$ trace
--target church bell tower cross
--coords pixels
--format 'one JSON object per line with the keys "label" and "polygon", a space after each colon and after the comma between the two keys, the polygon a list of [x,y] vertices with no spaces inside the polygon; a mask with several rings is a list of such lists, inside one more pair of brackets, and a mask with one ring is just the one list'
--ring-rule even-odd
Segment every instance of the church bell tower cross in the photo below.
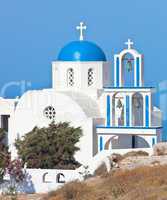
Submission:
{"label": "church bell tower cross", "polygon": [[126,44],[124,45],[128,45],[128,49],[131,49],[133,44],[135,44],[130,40],[132,39],[128,39],[128,41],[124,43]]}
{"label": "church bell tower cross", "polygon": [[76,29],[80,31],[80,41],[83,41],[83,30],[86,30],[87,29],[86,25],[85,27],[83,22],[80,22],[80,26],[77,26]]}

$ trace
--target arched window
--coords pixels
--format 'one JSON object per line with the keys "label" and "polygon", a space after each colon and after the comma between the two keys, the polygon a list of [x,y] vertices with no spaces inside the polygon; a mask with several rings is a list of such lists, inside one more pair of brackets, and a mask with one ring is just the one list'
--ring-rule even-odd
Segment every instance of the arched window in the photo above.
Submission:
{"label": "arched window", "polygon": [[89,68],[88,71],[88,86],[91,86],[94,82],[94,72],[92,68]]}
{"label": "arched window", "polygon": [[132,122],[133,126],[143,126],[143,98],[142,94],[141,94],[137,92],[138,93],[133,94],[132,99]]}
{"label": "arched window", "polygon": [[134,75],[135,77],[134,70],[134,62],[135,60],[133,55],[129,53],[127,53],[123,56],[122,61],[122,72],[123,78],[122,76],[123,86],[126,87],[133,87],[134,85]]}
{"label": "arched window", "polygon": [[67,71],[67,85],[69,86],[73,86],[74,84],[74,70],[71,68],[70,67]]}

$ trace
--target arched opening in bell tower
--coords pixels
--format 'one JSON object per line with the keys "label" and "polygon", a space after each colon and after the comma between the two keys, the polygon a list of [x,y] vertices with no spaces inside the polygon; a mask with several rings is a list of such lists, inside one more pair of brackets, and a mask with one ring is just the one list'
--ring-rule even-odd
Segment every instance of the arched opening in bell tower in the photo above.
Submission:
{"label": "arched opening in bell tower", "polygon": [[135,64],[134,60],[134,56],[132,54],[128,53],[126,53],[122,58],[122,78],[123,86],[126,87],[134,87],[134,78],[135,80],[134,75],[135,75],[134,68],[134,64]]}
{"label": "arched opening in bell tower", "polygon": [[132,125],[135,126],[143,126],[143,96],[139,93],[135,93],[132,97]]}

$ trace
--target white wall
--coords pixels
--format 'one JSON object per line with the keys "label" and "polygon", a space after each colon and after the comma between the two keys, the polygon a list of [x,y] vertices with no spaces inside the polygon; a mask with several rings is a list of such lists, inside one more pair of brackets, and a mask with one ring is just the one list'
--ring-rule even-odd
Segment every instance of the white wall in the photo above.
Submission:
{"label": "white wall", "polygon": [[[24,181],[20,184],[18,185],[17,190],[20,193],[46,193],[54,190],[54,191],[64,185],[64,183],[67,183],[71,181],[77,180],[81,180],[83,178],[82,177],[79,173],[80,169],[79,168],[76,170],[69,170],[49,169],[26,169],[26,177]],[[4,184],[1,185],[0,192],[1,193],[7,192],[10,185],[10,180],[9,175],[6,175],[5,178]],[[61,174],[59,180],[58,182],[58,179],[59,174]]]}
{"label": "white wall", "polygon": [[[106,62],[64,62],[56,61],[52,63],[52,86],[54,89],[58,91],[63,90],[61,91],[68,90],[82,90],[80,91],[85,92],[90,95],[92,91],[97,93],[97,89],[102,89],[106,84],[106,86],[111,85],[111,68],[110,63]],[[73,87],[69,87],[67,83],[67,71],[70,67],[74,69],[74,85]],[[94,83],[90,86],[88,86],[88,68],[92,68],[94,72]]]}

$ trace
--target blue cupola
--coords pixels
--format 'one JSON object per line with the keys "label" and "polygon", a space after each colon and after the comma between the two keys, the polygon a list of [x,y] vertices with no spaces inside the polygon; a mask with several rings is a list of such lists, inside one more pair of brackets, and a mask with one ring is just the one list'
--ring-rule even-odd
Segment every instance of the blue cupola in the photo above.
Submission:
{"label": "blue cupola", "polygon": [[106,57],[102,49],[97,45],[91,42],[87,41],[80,40],[78,41],[73,41],[63,47],[60,52],[58,56],[58,61],[86,61],[84,62],[93,61],[101,61],[105,62],[106,61]]}

